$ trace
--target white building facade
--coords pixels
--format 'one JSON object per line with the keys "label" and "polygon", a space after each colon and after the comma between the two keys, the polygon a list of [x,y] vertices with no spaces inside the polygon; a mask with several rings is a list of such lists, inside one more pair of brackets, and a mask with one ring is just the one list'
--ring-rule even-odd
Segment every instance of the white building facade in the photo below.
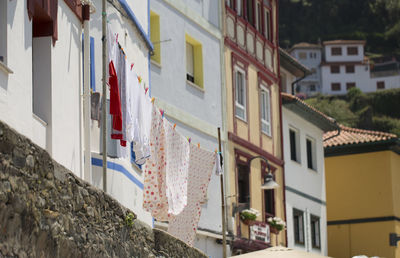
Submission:
{"label": "white building facade", "polygon": [[[0,1],[0,119],[47,151],[53,159],[81,178],[85,178],[84,163],[84,134],[82,97],[83,93],[83,26],[81,1],[75,0],[43,1],[28,0],[24,1]],[[150,85],[149,60],[152,47],[149,37],[149,1],[107,0],[108,26],[116,33],[120,34],[120,43],[129,59],[134,62],[137,73],[141,75],[144,84]],[[142,194],[143,182],[140,170],[130,159],[108,159],[107,192],[136,213],[140,219],[152,226],[152,216],[142,211]],[[92,91],[102,93],[102,61],[101,0],[93,0],[92,14],[90,20],[90,37],[91,47],[90,63],[91,69],[90,75]],[[100,131],[98,122],[91,120],[91,129],[92,175],[90,182],[102,189],[102,161],[100,145]]]}
{"label": "white building facade", "polygon": [[324,165],[323,136],[324,131],[337,129],[333,120],[310,107],[299,99],[289,94],[282,93],[283,125],[283,135],[285,170],[286,196],[287,230],[288,240],[288,247],[321,254],[327,256],[327,233],[326,210],[326,198]]}
{"label": "white building facade", "polygon": [[317,93],[322,91],[322,86],[321,71],[320,67],[322,60],[323,56],[322,47],[321,45],[306,43],[300,43],[293,46],[289,52],[295,58],[302,64],[311,70],[311,74],[306,77],[296,84],[296,92],[304,93],[309,96]]}
{"label": "white building facade", "polygon": [[[217,128],[222,127],[221,136],[225,135],[222,114],[222,92],[223,88],[221,62],[221,31],[220,27],[221,1],[206,0],[202,1],[191,0],[185,1],[161,0],[151,0],[151,38],[155,48],[151,61],[151,88],[152,96],[156,98],[156,104],[165,111],[166,118],[173,123],[177,124],[177,130],[191,139],[192,143],[200,143],[200,147],[213,151],[218,149]],[[208,201],[202,205],[201,216],[194,245],[211,257],[222,257],[222,229],[220,180],[219,176],[212,175],[208,190]],[[165,228],[166,224],[156,222],[156,226]]]}

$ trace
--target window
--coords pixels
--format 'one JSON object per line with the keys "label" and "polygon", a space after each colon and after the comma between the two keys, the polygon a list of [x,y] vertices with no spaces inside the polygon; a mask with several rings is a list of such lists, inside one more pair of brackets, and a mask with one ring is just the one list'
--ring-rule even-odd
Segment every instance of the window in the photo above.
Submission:
{"label": "window", "polygon": [[340,72],[340,66],[338,65],[332,65],[330,66],[331,74],[339,74]]}
{"label": "window", "polygon": [[247,9],[246,7],[247,14],[246,17],[248,22],[253,25],[254,25],[254,1],[246,1],[247,7],[246,5]]}
{"label": "window", "polygon": [[236,0],[236,11],[239,16],[243,16],[243,3],[242,1],[244,0]]}
{"label": "window", "polygon": [[260,32],[262,32],[262,3],[258,1],[256,3],[256,29]]}
{"label": "window", "polygon": [[236,113],[235,113],[237,117],[245,121],[246,121],[246,90],[245,73],[237,68],[234,73],[235,75],[235,99]]}
{"label": "window", "polygon": [[261,88],[260,98],[261,118],[261,126],[262,132],[270,136],[271,134],[271,113],[270,108],[271,110],[270,97],[270,92],[264,87]]}
{"label": "window", "polygon": [[341,84],[339,83],[332,83],[331,86],[331,90],[334,91],[340,91],[341,89]]}
{"label": "window", "polygon": [[304,245],[304,215],[303,211],[297,210],[298,209],[293,209],[293,218],[294,234],[295,244]]}
{"label": "window", "polygon": [[304,59],[302,60],[307,59],[307,53],[305,52],[299,52],[298,54],[298,58],[300,59]]}
{"label": "window", "polygon": [[320,218],[316,216],[312,215],[311,216],[311,233],[312,247],[318,249],[322,248],[321,247],[320,238]]}
{"label": "window", "polygon": [[334,56],[338,56],[342,55],[342,48],[340,47],[332,47],[331,50],[331,55]]}
{"label": "window", "polygon": [[316,151],[315,140],[310,138],[307,138],[306,140],[307,158],[307,166],[309,169],[316,170]]}
{"label": "window", "polygon": [[355,66],[353,65],[346,65],[346,73],[355,73]]}
{"label": "window", "polygon": [[271,19],[270,10],[266,8],[264,8],[264,20],[265,22],[264,27],[264,36],[265,36],[267,40],[271,41],[272,36],[271,33]]}
{"label": "window", "polygon": [[272,189],[268,189],[270,190],[264,190],[264,203],[265,213],[266,217],[274,217],[275,215],[275,205],[274,190]]}
{"label": "window", "polygon": [[378,81],[377,83],[377,87],[378,91],[380,89],[385,89],[385,82],[383,81]]}
{"label": "window", "polygon": [[9,1],[0,1],[0,62],[7,64],[7,2]]}
{"label": "window", "polygon": [[152,11],[150,13],[150,37],[152,44],[153,42],[154,49],[152,57],[151,55],[151,60],[155,61],[156,63],[161,64],[161,53],[160,34],[160,16]]}
{"label": "window", "polygon": [[358,55],[358,47],[347,47],[347,54],[350,55]]}
{"label": "window", "polygon": [[312,91],[316,91],[316,85],[313,84],[309,86],[309,90]]}
{"label": "window", "polygon": [[350,82],[346,83],[346,90],[348,90],[352,88],[356,87],[356,83],[354,82]]}
{"label": "window", "polygon": [[204,87],[203,82],[203,64],[202,47],[201,43],[196,40],[190,36],[186,34],[186,76],[187,80],[193,83],[199,87],[202,88]]}
{"label": "window", "polygon": [[311,70],[312,74],[316,74],[316,68],[311,68]]}
{"label": "window", "polygon": [[235,0],[226,0],[225,3],[226,1],[226,5],[228,5],[232,10],[234,7],[234,2],[233,1]]}
{"label": "window", "polygon": [[309,55],[310,59],[316,59],[316,53],[314,52],[310,52]]}
{"label": "window", "polygon": [[249,171],[249,167],[245,165],[238,165],[238,199],[239,203],[243,203],[250,204],[250,198]]}
{"label": "window", "polygon": [[300,162],[300,153],[299,134],[298,130],[294,129],[289,129],[290,145],[290,150],[291,160],[298,162]]}

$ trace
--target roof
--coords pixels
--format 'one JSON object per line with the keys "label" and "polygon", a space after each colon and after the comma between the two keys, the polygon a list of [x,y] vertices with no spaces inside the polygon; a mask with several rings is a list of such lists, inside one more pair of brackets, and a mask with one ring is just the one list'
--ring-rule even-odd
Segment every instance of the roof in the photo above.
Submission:
{"label": "roof", "polygon": [[324,134],[323,139],[324,137],[324,147],[326,148],[343,146],[356,145],[370,143],[381,143],[387,141],[393,141],[397,140],[397,136],[394,134],[383,132],[375,131],[360,129],[352,128],[340,125],[341,130],[339,135],[334,137],[332,136],[337,135],[338,131],[337,130],[328,132]]}
{"label": "roof", "polygon": [[302,64],[295,58],[283,49],[279,48],[280,60],[280,65],[291,73],[297,77],[301,77],[306,76],[312,74],[311,70],[306,67]]}
{"label": "roof", "polygon": [[290,52],[295,49],[313,49],[318,48],[318,49],[322,48],[322,46],[318,44],[314,44],[305,42],[300,42],[302,43],[298,43],[292,46],[292,48],[288,51]]}
{"label": "roof", "polygon": [[286,93],[281,93],[282,101],[283,106],[307,120],[309,122],[315,125],[325,132],[328,132],[334,130],[338,130],[338,126],[335,120],[328,116],[311,106],[307,104],[296,96]]}
{"label": "roof", "polygon": [[330,41],[325,41],[324,40],[323,45],[345,45],[352,44],[350,45],[358,44],[356,45],[360,44],[365,45],[366,43],[366,41],[364,40],[334,40]]}
{"label": "roof", "polygon": [[301,250],[295,250],[293,249],[280,246],[275,246],[277,247],[273,247],[265,249],[260,251],[252,252],[246,254],[235,256],[233,257],[243,258],[274,257],[274,258],[278,257],[282,257],[291,258],[289,257],[298,258],[319,258],[328,257],[322,255],[310,252],[306,252]]}

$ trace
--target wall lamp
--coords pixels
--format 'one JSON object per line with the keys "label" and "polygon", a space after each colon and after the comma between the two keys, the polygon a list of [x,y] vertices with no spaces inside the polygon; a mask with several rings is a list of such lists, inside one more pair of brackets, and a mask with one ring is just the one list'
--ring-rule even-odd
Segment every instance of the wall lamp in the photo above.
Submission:
{"label": "wall lamp", "polygon": [[274,181],[273,176],[271,172],[271,168],[270,167],[269,162],[265,157],[261,156],[256,156],[249,159],[247,164],[250,168],[250,164],[253,160],[258,158],[263,160],[266,162],[268,171],[267,170],[267,174],[264,179],[264,183],[261,185],[261,189],[264,190],[275,189],[279,187],[279,184]]}

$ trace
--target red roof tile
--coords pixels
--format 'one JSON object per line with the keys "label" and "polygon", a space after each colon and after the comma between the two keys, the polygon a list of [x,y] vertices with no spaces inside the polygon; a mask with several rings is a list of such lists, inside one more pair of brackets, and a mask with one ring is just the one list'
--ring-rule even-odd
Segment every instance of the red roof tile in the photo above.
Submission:
{"label": "red roof tile", "polygon": [[[332,137],[337,134],[337,131],[331,131],[324,134],[323,139],[327,139],[329,140],[324,141],[324,147],[333,147],[345,145],[352,145],[364,143],[369,143],[389,140],[391,139],[395,139],[398,137],[394,134],[387,133],[385,132],[373,131],[361,129],[352,128],[340,125],[341,131],[339,135],[335,137]],[[330,136],[332,138],[328,139]]]}

